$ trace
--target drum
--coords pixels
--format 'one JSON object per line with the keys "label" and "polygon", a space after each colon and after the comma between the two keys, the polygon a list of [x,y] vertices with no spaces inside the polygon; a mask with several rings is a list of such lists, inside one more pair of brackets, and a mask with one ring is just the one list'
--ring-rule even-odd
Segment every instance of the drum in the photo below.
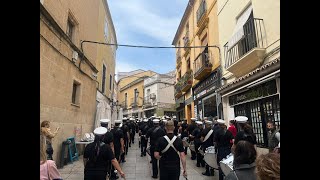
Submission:
{"label": "drum", "polygon": [[149,156],[151,156],[150,151],[150,146],[146,148],[146,151]]}
{"label": "drum", "polygon": [[189,149],[194,152],[195,152],[195,148],[194,141],[191,141],[189,144]]}
{"label": "drum", "polygon": [[209,146],[211,147],[206,148],[204,155],[204,161],[211,167],[215,169],[218,169],[217,156],[216,152],[215,151],[215,147],[213,146]]}
{"label": "drum", "polygon": [[184,148],[185,147],[189,147],[188,137],[184,137],[182,140]]}
{"label": "drum", "polygon": [[204,156],[204,150],[203,152],[201,145],[198,149],[199,153],[203,156]]}
{"label": "drum", "polygon": [[221,169],[225,176],[227,176],[233,169],[233,163],[234,157],[232,153],[230,153],[227,157],[220,161],[220,165]]}

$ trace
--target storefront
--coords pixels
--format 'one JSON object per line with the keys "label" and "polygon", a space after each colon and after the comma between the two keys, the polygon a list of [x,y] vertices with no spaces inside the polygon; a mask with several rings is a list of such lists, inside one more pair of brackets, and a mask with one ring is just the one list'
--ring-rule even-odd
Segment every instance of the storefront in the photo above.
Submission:
{"label": "storefront", "polygon": [[218,70],[216,70],[211,73],[207,78],[197,84],[193,87],[194,112],[196,117],[202,119],[205,117],[212,118],[216,116],[217,116],[221,117],[222,113],[222,108],[218,107],[222,107],[220,98],[215,91],[216,89],[220,87],[220,75]]}

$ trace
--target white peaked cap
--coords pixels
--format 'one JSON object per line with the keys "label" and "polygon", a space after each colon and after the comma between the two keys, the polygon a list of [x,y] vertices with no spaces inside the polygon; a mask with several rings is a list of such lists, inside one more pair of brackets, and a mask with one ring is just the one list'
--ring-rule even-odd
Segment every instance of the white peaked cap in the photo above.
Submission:
{"label": "white peaked cap", "polygon": [[207,120],[204,122],[207,124],[212,124],[214,122]]}
{"label": "white peaked cap", "polygon": [[235,119],[237,123],[246,123],[248,119],[246,116],[238,116],[236,117],[235,118]]}
{"label": "white peaked cap", "polygon": [[164,115],[161,119],[163,120],[166,119]]}
{"label": "white peaked cap", "polygon": [[202,118],[205,120],[209,118],[207,117]]}
{"label": "white peaked cap", "polygon": [[135,119],[131,117],[129,120],[133,120]]}
{"label": "white peaked cap", "polygon": [[160,120],[159,119],[155,119],[154,118],[153,123],[159,123]]}
{"label": "white peaked cap", "polygon": [[110,122],[110,119],[102,119],[101,118],[100,123],[105,124],[106,124]]}
{"label": "white peaked cap", "polygon": [[114,121],[115,123],[116,124],[122,123],[122,120],[116,120]]}
{"label": "white peaked cap", "polygon": [[123,125],[123,123],[122,123],[119,125],[120,129]]}
{"label": "white peaked cap", "polygon": [[144,119],[143,122],[148,122],[148,119]]}
{"label": "white peaked cap", "polygon": [[196,121],[196,124],[201,125],[204,123],[201,121]]}
{"label": "white peaked cap", "polygon": [[100,136],[106,134],[108,130],[106,129],[108,128],[103,127],[99,127],[94,130],[94,134],[99,136],[100,134]]}
{"label": "white peaked cap", "polygon": [[225,124],[225,120],[219,119],[216,121],[220,124]]}
{"label": "white peaked cap", "polygon": [[165,123],[168,121],[165,119],[161,120]]}
{"label": "white peaked cap", "polygon": [[195,118],[191,118],[192,121],[195,121],[197,119]]}
{"label": "white peaked cap", "polygon": [[175,119],[176,119],[176,116],[171,117]]}

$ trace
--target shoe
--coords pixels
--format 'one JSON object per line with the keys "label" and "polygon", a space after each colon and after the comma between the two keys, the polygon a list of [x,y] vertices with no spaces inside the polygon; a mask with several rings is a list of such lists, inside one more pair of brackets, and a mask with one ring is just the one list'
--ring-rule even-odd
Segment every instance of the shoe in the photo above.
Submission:
{"label": "shoe", "polygon": [[152,163],[152,160],[149,162]]}
{"label": "shoe", "polygon": [[203,172],[202,175],[209,176],[210,176],[210,174],[206,172]]}
{"label": "shoe", "polygon": [[158,176],[153,176],[151,177],[156,179],[157,177]]}
{"label": "shoe", "polygon": [[195,166],[200,167],[200,164],[198,164]]}
{"label": "shoe", "polygon": [[142,154],[145,156],[146,156],[146,153]]}
{"label": "shoe", "polygon": [[123,163],[127,161],[125,160],[122,161]]}
{"label": "shoe", "polygon": [[191,157],[191,160],[196,160],[196,157]]}
{"label": "shoe", "polygon": [[145,155],[141,154],[140,157],[143,157]]}

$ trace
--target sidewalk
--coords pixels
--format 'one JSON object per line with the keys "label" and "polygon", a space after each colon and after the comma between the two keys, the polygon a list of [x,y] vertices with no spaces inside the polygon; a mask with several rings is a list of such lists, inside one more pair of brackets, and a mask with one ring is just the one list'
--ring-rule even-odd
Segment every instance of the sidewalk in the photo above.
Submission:
{"label": "sidewalk", "polygon": [[[126,162],[120,164],[121,168],[122,168],[126,175],[126,180],[155,180],[151,177],[152,175],[152,167],[151,163],[149,163],[151,159],[149,155],[140,158],[140,150],[138,146],[138,135],[136,134],[135,144],[132,144],[129,148],[128,154],[126,157]],[[84,178],[83,156],[80,156],[80,160],[73,163],[74,164],[69,164],[60,169],[59,170],[64,180],[83,180]],[[205,169],[201,167],[196,167],[196,160],[192,161],[190,157],[191,157],[190,151],[188,151],[187,160],[187,166],[188,180],[218,180],[218,171],[215,171],[215,176],[209,176],[211,177],[203,176],[201,173],[205,171]],[[180,180],[185,180],[181,172]]]}

